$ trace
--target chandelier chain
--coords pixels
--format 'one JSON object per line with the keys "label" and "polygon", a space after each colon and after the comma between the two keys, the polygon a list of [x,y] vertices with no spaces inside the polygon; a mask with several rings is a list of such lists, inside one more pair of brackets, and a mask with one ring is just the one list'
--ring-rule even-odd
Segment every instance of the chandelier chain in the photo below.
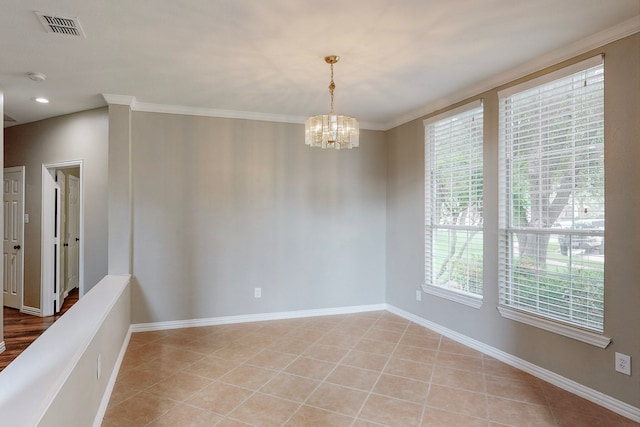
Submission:
{"label": "chandelier chain", "polygon": [[333,62],[330,63],[331,73],[331,78],[329,88],[330,96],[331,100],[330,109],[330,114],[334,114],[334,90],[335,88],[334,77]]}

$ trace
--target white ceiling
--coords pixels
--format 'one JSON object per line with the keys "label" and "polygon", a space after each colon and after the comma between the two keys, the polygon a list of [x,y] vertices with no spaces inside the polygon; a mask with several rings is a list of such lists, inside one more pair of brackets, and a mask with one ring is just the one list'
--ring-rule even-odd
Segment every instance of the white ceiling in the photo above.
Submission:
{"label": "white ceiling", "polygon": [[[187,110],[238,117],[258,117],[297,122],[308,116],[329,112],[329,67],[322,58],[330,53],[342,56],[335,68],[336,113],[357,117],[365,128],[384,129],[416,117],[471,90],[498,82],[494,76],[535,71],[525,68],[534,59],[560,60],[566,46],[588,46],[588,41],[604,34],[639,31],[640,0],[325,0],[321,1],[293,0],[2,0],[0,7],[0,89],[5,95],[5,113],[22,123],[107,105],[101,94],[129,95],[148,108]],[[33,11],[78,17],[87,38],[46,33]],[[46,82],[35,82],[26,77],[27,71],[47,74]],[[48,96],[51,104],[41,105],[31,100],[37,96]]]}

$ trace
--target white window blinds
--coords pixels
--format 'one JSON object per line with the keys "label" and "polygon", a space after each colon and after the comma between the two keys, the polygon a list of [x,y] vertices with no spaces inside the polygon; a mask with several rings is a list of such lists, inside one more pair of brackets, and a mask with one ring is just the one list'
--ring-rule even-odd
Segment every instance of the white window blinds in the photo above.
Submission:
{"label": "white window blinds", "polygon": [[501,158],[500,181],[500,305],[554,321],[602,333],[604,320],[604,71],[602,59],[597,57],[500,93],[500,142]]}
{"label": "white window blinds", "polygon": [[425,287],[434,286],[477,298],[482,296],[483,261],[483,107],[480,100],[452,111],[425,121],[425,252]]}

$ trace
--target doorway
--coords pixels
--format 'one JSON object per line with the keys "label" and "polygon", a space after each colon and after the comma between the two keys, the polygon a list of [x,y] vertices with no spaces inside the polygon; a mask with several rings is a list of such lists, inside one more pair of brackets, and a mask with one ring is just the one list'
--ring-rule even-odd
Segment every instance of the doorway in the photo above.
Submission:
{"label": "doorway", "polygon": [[81,160],[59,163],[42,165],[42,276],[41,300],[42,316],[48,316],[58,313],[62,307],[65,299],[74,289],[78,288],[80,297],[84,296],[83,269],[83,218],[82,187],[83,165]]}

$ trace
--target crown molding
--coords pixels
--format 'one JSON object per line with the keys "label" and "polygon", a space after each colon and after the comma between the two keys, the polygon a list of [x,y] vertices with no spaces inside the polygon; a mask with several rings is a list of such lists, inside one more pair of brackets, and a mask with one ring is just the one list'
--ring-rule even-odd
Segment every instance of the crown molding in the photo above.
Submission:
{"label": "crown molding", "polygon": [[423,107],[398,117],[388,122],[381,129],[388,130],[455,104],[541,70],[603,46],[631,35],[640,32],[640,15],[617,25],[545,54],[503,73],[498,74],[478,84],[466,88],[439,99]]}
{"label": "crown molding", "polygon": [[[101,94],[109,105],[127,105],[133,111],[198,116],[220,118],[238,119],[298,124],[305,124],[307,117],[288,115],[216,109],[144,102],[140,102],[133,96],[109,94]],[[385,130],[382,125],[374,123],[360,123],[360,129],[377,130]]]}
{"label": "crown molding", "polygon": [[136,97],[127,95],[109,94],[102,94],[102,95],[106,102],[110,105],[125,105],[133,108],[136,102]]}
{"label": "crown molding", "polygon": [[304,124],[306,117],[286,115],[263,113],[229,110],[194,107],[154,103],[140,102],[136,102],[133,107],[133,111],[161,113],[210,117],[222,118],[239,119],[300,124]]}

